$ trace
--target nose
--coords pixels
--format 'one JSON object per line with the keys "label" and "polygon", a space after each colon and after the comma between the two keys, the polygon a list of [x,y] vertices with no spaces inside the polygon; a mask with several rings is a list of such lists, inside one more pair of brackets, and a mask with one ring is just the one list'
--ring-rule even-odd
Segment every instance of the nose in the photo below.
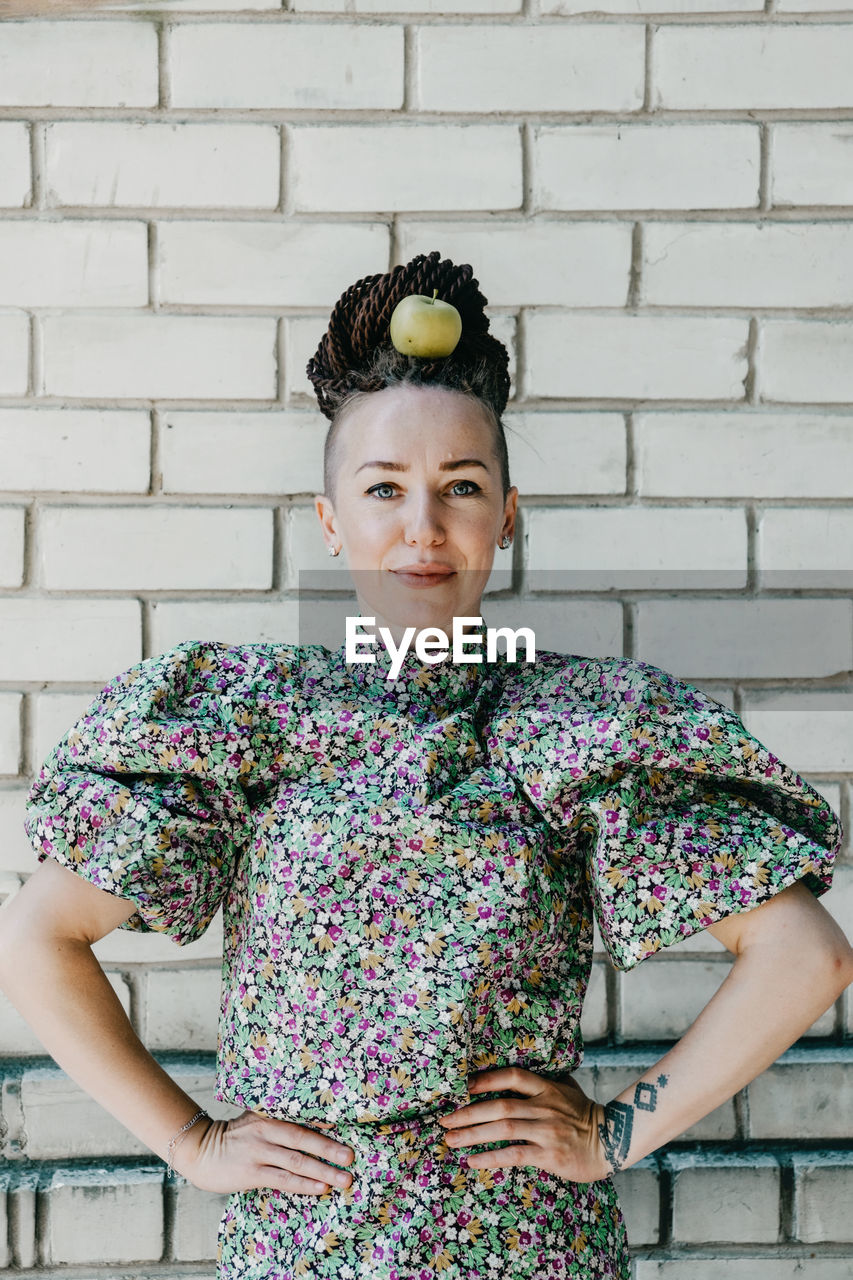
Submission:
{"label": "nose", "polygon": [[408,545],[418,544],[428,546],[443,542],[445,537],[439,511],[432,495],[426,493],[412,496],[404,517],[404,536]]}

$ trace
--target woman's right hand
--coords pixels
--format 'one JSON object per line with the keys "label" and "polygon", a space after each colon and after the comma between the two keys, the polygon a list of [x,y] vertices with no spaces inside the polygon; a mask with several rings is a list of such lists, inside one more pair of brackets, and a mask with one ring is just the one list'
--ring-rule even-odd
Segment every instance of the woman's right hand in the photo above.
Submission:
{"label": "woman's right hand", "polygon": [[202,1119],[190,1128],[175,1149],[172,1167],[198,1189],[229,1193],[258,1188],[269,1188],[302,1195],[320,1195],[331,1185],[346,1188],[352,1184],[352,1173],[329,1166],[324,1160],[347,1165],[356,1157],[353,1149],[326,1136],[312,1127],[246,1110],[233,1119],[223,1120]]}

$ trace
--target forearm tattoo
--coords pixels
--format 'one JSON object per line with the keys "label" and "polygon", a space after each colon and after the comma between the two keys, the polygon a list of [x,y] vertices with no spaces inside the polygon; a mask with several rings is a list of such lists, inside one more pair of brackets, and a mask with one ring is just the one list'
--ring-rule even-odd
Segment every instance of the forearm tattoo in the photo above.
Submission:
{"label": "forearm tattoo", "polygon": [[628,1156],[630,1149],[635,1109],[655,1112],[657,1105],[658,1091],[667,1085],[669,1078],[665,1075],[660,1075],[655,1083],[640,1081],[634,1091],[633,1105],[613,1100],[604,1106],[604,1120],[598,1127],[599,1133],[606,1157],[614,1172],[620,1170]]}

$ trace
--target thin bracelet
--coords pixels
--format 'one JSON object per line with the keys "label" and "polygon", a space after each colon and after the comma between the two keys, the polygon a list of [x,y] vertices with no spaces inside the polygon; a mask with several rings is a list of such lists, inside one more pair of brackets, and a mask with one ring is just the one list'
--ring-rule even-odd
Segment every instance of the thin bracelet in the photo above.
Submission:
{"label": "thin bracelet", "polygon": [[208,1113],[204,1109],[200,1109],[170,1140],[167,1147],[168,1155],[168,1177],[174,1176],[173,1161],[175,1145],[180,1137],[202,1117],[206,1117],[210,1118]]}

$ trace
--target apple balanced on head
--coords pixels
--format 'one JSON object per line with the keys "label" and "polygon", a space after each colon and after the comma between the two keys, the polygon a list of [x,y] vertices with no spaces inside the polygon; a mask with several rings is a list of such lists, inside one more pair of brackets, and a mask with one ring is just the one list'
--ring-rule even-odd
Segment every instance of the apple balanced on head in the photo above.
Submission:
{"label": "apple balanced on head", "polygon": [[457,345],[462,334],[462,321],[459,311],[453,304],[437,299],[437,288],[431,298],[422,294],[408,295],[399,302],[392,313],[389,326],[391,340],[395,348],[403,354],[426,358],[439,358],[451,354]]}

